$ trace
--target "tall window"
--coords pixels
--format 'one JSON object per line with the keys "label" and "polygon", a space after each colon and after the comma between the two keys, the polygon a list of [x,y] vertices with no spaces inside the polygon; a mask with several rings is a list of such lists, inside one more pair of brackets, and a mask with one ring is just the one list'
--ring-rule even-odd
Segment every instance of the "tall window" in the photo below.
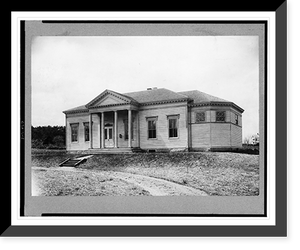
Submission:
{"label": "tall window", "polygon": [[84,125],[84,135],[85,141],[89,141],[89,122],[85,122]]}
{"label": "tall window", "polygon": [[169,134],[169,138],[174,138],[178,137],[178,120],[179,116],[175,115],[177,116],[170,116],[168,117],[168,121],[169,125],[168,123],[169,128],[168,126]]}
{"label": "tall window", "polygon": [[224,111],[216,111],[216,121],[219,122],[225,122],[225,118],[226,116],[225,117],[226,112]]}
{"label": "tall window", "polygon": [[78,123],[74,124],[70,124],[71,128],[71,142],[77,142],[78,140]]}
{"label": "tall window", "polygon": [[157,118],[149,118],[147,119],[148,127],[148,139],[153,139],[157,138],[156,129],[156,124]]}
{"label": "tall window", "polygon": [[205,112],[197,112],[196,114],[195,121],[196,123],[200,123],[205,121]]}
{"label": "tall window", "polygon": [[[125,119],[124,122],[124,130],[125,140],[128,140],[129,136],[128,131],[128,119]],[[131,132],[131,138],[134,138],[133,133],[134,129],[133,131],[133,125],[134,121],[132,117]]]}

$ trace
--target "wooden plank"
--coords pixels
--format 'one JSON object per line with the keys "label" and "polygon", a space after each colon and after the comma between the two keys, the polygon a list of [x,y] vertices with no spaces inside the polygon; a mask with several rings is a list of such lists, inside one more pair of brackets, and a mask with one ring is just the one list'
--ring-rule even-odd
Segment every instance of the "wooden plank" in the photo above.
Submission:
{"label": "wooden plank", "polygon": [[71,159],[69,158],[67,158],[67,159],[60,163],[59,166],[63,165],[65,163]]}

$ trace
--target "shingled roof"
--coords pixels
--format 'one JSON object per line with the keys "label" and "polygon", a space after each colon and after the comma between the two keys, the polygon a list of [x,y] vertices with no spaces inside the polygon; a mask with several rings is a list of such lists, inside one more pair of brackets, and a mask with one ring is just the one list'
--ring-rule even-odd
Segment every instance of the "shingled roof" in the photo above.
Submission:
{"label": "shingled roof", "polygon": [[164,88],[157,88],[159,89],[154,89],[142,91],[126,93],[122,94],[129,97],[130,97],[135,100],[140,104],[164,101],[179,100],[187,100],[188,98],[187,96]]}
{"label": "shingled roof", "polygon": [[63,113],[70,113],[68,112],[72,113],[83,112],[88,112],[88,110],[85,105],[83,105],[70,109],[63,111]]}
{"label": "shingled roof", "polygon": [[192,91],[188,91],[178,92],[178,93],[186,96],[194,101],[194,103],[211,102],[229,102],[229,101],[222,99],[218,97],[213,96],[197,90],[190,90]]}
{"label": "shingled roof", "polygon": [[[106,91],[118,94],[128,98],[134,102],[138,104],[144,105],[148,105],[152,104],[159,103],[182,101],[191,101],[195,104],[208,103],[228,103],[233,104],[232,102],[223,99],[218,97],[213,96],[197,90],[185,91],[180,92],[176,92],[163,88],[154,88],[149,90],[133,92],[125,93],[121,94],[113,91],[107,90]],[[87,104],[85,104],[62,112],[67,113],[88,112]],[[243,111],[241,108],[234,104],[239,110]]]}

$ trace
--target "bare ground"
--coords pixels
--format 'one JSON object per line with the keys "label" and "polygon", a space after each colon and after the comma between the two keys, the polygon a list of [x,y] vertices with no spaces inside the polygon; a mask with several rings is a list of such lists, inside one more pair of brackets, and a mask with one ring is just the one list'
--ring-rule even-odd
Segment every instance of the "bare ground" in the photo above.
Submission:
{"label": "bare ground", "polygon": [[[146,195],[159,196],[182,195],[193,196],[191,195],[204,196],[208,195],[205,192],[168,181],[146,176],[121,172],[113,172],[105,171],[105,172],[86,170],[80,170],[68,167],[62,168],[43,168],[33,167],[35,187],[32,195],[91,195]],[[86,179],[89,179],[88,183],[82,182]]]}

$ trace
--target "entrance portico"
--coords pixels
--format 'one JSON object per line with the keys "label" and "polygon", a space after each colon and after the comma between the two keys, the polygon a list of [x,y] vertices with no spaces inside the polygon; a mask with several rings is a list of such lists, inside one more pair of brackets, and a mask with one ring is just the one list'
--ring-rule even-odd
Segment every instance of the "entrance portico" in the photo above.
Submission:
{"label": "entrance portico", "polygon": [[[133,130],[133,116],[138,119],[138,114],[139,106],[137,102],[123,95],[110,90],[106,90],[86,105],[89,113],[89,136],[90,140],[89,145],[89,149],[120,148],[133,148],[132,141],[134,140],[133,131],[136,131],[136,137],[138,133],[137,125]],[[93,135],[94,131],[97,135]],[[139,145],[135,145],[135,147],[139,147]],[[98,126],[96,128],[92,126]]]}
{"label": "entrance portico", "polygon": [[[89,149],[120,148],[133,148],[133,140],[135,147],[139,147],[138,140],[134,140],[138,135],[137,123],[138,119],[138,111],[129,109],[125,110],[121,108],[120,110],[104,111],[95,110],[89,113],[89,136],[90,140],[89,145]],[[97,140],[97,142],[94,141]]]}

